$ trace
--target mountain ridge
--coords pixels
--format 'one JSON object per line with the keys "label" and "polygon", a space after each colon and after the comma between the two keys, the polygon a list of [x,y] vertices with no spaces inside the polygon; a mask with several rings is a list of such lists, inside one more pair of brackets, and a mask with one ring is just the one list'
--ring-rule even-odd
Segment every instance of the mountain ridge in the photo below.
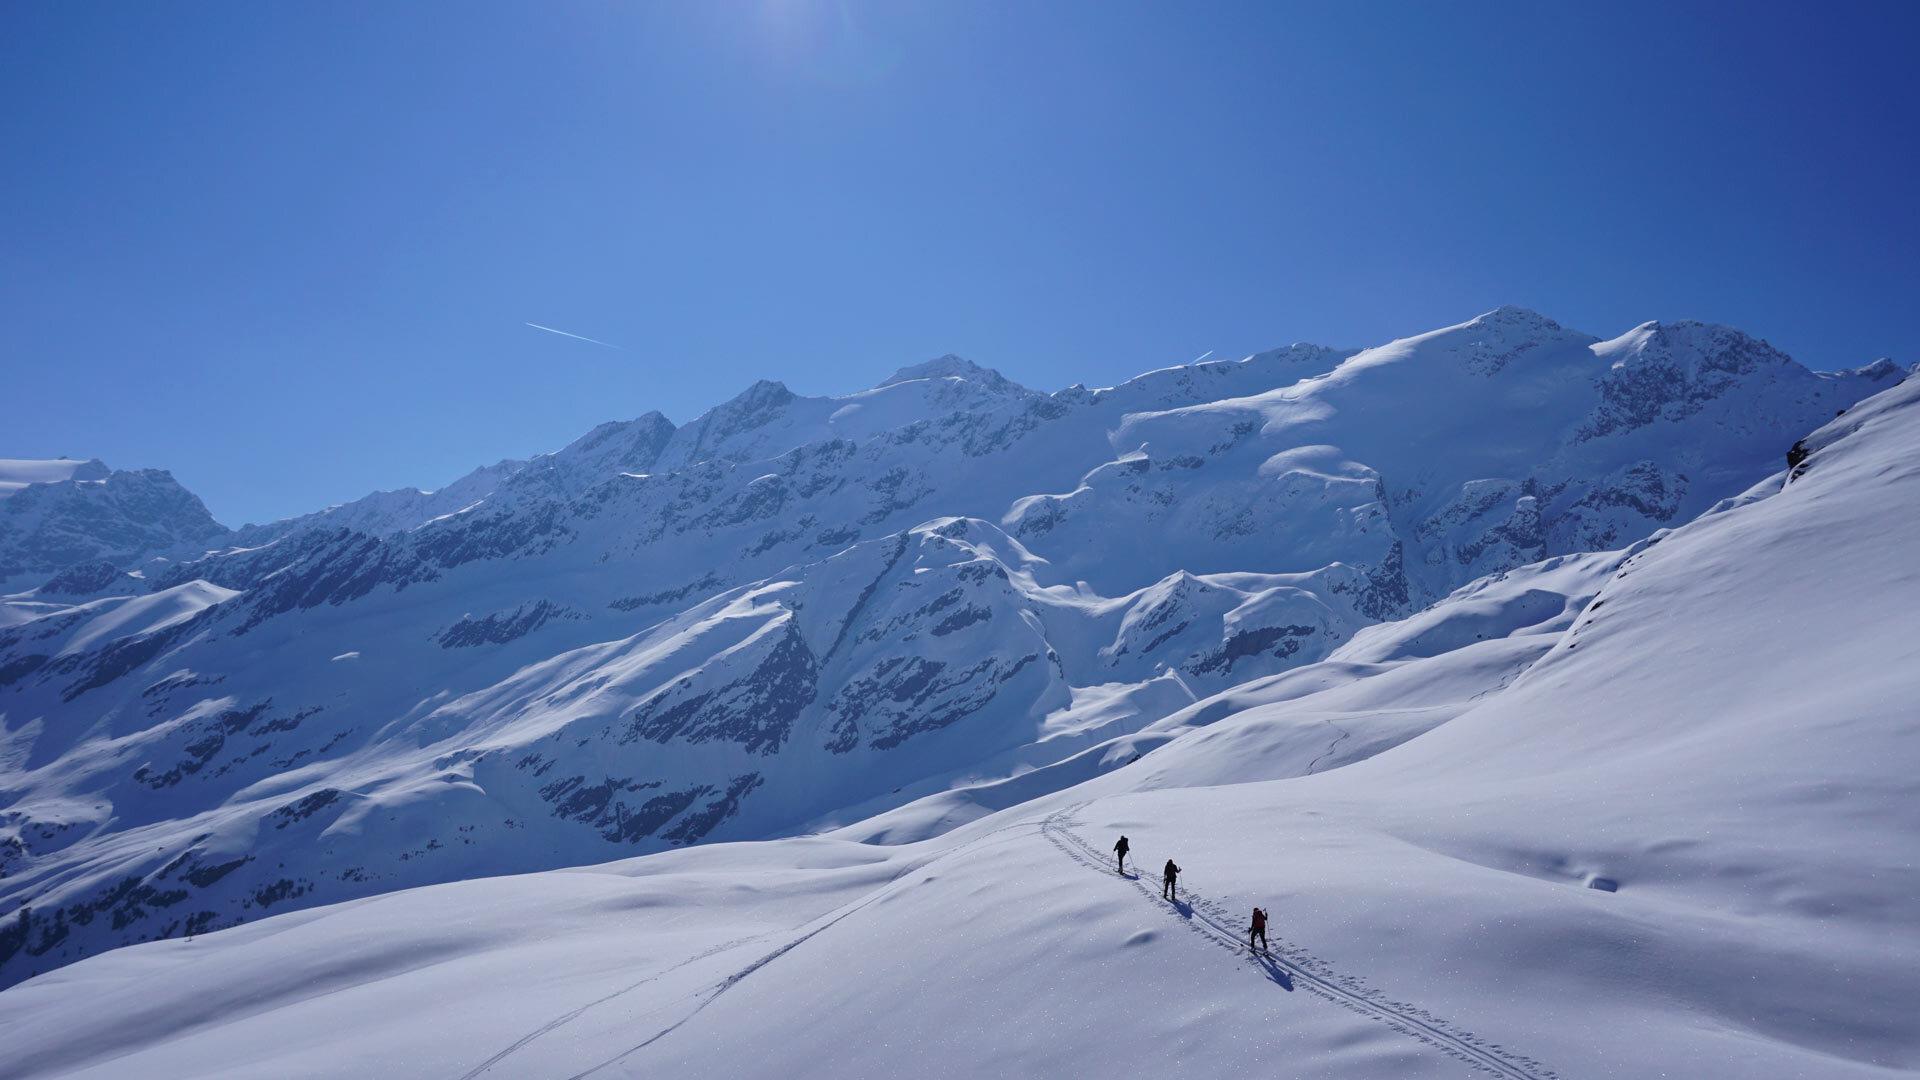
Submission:
{"label": "mountain ridge", "polygon": [[[1906,380],[1797,437],[1793,463],[1691,521],[1614,550],[1554,556],[1470,581],[1412,617],[1365,626],[1321,661],[1238,681],[1196,699],[1167,674],[1128,689],[1075,687],[1077,722],[1095,727],[1158,694],[1162,718],[1121,735],[1059,722],[981,775],[939,779],[888,805],[854,805],[785,840],[702,845],[552,872],[453,881],[270,917],[225,931],[122,948],[0,992],[0,1028],[22,1077],[370,1074],[404,1064],[454,1075],[904,1075],[936,1059],[965,1075],[1108,1073],[1154,1059],[1225,1077],[1285,1069],[1340,1079],[1458,1076],[1463,1068],[1523,1080],[1579,1074],[1877,1078],[1909,1071],[1916,1058],[1915,868],[1908,853],[1920,806],[1911,763],[1914,639],[1888,630],[1912,615],[1916,582],[1892,537],[1920,527],[1920,382]],[[858,639],[841,607],[787,633],[830,596],[862,609],[898,590],[848,588],[931,556],[1019,579],[1043,572],[1040,558],[979,520],[951,519],[846,554],[827,571],[732,593],[688,618],[720,631],[712,615],[731,607],[736,642],[768,629],[832,664]],[[1136,642],[1167,627],[1157,612],[1254,581],[1179,573],[1110,612]],[[267,831],[314,829],[343,805],[369,826],[369,796],[285,792],[287,810]],[[159,882],[164,890],[247,872],[227,855],[186,854]],[[1253,905],[1269,910],[1270,948],[1252,954],[1241,929]],[[1171,857],[1184,868],[1172,903],[1147,876]],[[1130,836],[1132,866],[1117,874],[1109,842]],[[734,792],[722,789],[680,820],[704,820]],[[568,789],[578,811],[606,807],[599,791]],[[882,611],[875,646],[898,638]]]}
{"label": "mountain ridge", "polygon": [[936,786],[1058,766],[1100,742],[1134,737],[1196,699],[1327,659],[1368,626],[1413,615],[1473,581],[1539,561],[1629,545],[1746,491],[1778,471],[1788,445],[1898,371],[1819,376],[1730,331],[1650,331],[1605,343],[1519,309],[1500,309],[1456,326],[1351,353],[1308,346],[1151,372],[1112,388],[1037,394],[950,357],[903,370],[917,376],[837,398],[805,398],[767,380],[680,428],[655,413],[602,426],[478,490],[456,491],[431,517],[402,529],[369,532],[322,518],[245,544],[144,565],[144,596],[33,597],[31,617],[1,633],[0,898],[36,909],[39,929],[0,946],[0,977],[9,981],[115,943],[226,925],[270,911],[479,874],[572,865],[707,840],[779,835],[860,807],[874,814]]}

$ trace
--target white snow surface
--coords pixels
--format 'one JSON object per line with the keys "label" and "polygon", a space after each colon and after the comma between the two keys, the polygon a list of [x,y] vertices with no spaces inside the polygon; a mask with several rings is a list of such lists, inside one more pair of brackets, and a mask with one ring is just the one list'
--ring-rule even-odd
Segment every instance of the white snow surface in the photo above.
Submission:
{"label": "white snow surface", "polygon": [[[795,399],[765,384],[666,439],[648,471],[415,527],[400,541],[299,530],[155,580],[148,595],[83,601],[18,623],[0,662],[32,665],[0,699],[0,897],[16,907],[15,971],[43,972],[0,992],[0,1076],[1079,1076],[1137,1070],[1199,1076],[1894,1076],[1920,1072],[1920,902],[1915,535],[1920,526],[1920,383],[1876,368],[1822,377],[1725,328],[1651,323],[1605,343],[1505,308],[1467,324],[1352,355],[1307,347],[1150,374],[1118,388],[1037,396],[950,358],[903,371],[869,399]],[[1237,945],[1254,903],[1274,914],[1271,960]],[[1124,832],[1144,880],[1114,874],[1109,847]],[[1151,880],[1169,856],[1185,868],[1176,905]],[[698,559],[663,539],[699,512]],[[775,537],[809,515],[827,543]],[[929,422],[926,400],[963,401]]]}

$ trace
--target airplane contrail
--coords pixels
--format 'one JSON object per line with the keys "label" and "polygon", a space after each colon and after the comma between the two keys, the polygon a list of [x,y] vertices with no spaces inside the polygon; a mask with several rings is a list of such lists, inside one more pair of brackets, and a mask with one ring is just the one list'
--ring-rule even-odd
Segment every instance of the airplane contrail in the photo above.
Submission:
{"label": "airplane contrail", "polygon": [[1190,362],[1196,364],[1202,362],[1212,355],[1215,350],[1210,349],[1198,357],[1194,360]]}
{"label": "airplane contrail", "polygon": [[609,348],[619,350],[620,346],[544,325],[526,322],[525,325],[538,330],[587,342]]}

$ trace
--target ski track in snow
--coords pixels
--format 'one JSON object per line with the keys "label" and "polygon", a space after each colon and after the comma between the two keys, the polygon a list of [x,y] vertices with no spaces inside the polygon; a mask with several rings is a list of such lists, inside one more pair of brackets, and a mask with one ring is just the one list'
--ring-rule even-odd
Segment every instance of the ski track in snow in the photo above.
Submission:
{"label": "ski track in snow", "polygon": [[[1323,998],[1390,1027],[1482,1071],[1509,1080],[1559,1080],[1559,1074],[1538,1061],[1456,1027],[1410,1002],[1389,1000],[1357,978],[1335,972],[1327,962],[1280,938],[1264,958],[1254,953],[1229,926],[1225,904],[1187,887],[1182,890],[1187,913],[1159,897],[1146,881],[1144,873],[1122,878],[1153,902],[1173,912],[1187,928],[1248,961],[1290,991],[1294,979]],[[1105,858],[1071,830],[1075,815],[1086,803],[1056,811],[1041,822],[1040,832],[1068,858],[1106,877],[1116,877]]]}
{"label": "ski track in snow", "polygon": [[[1229,926],[1226,905],[1189,887],[1184,890],[1185,912],[1159,898],[1141,874],[1125,880],[1150,900],[1173,911],[1187,928],[1253,965],[1290,991],[1296,981],[1320,997],[1389,1027],[1488,1074],[1513,1080],[1560,1080],[1559,1074],[1539,1061],[1457,1027],[1410,1002],[1390,1000],[1355,977],[1337,972],[1325,961],[1275,935],[1278,942],[1264,957],[1254,953]],[[811,929],[777,947],[698,994],[699,1000],[687,1014],[621,1053],[573,1075],[568,1080],[582,1080],[619,1063],[671,1034],[740,982],[835,925],[894,892],[900,882],[932,864],[972,850],[997,835],[1038,825],[1038,832],[1067,857],[1103,876],[1110,876],[1104,857],[1071,830],[1081,804],[1063,809],[1039,821],[1027,820],[996,828],[967,843],[905,870],[891,881],[821,920]],[[764,935],[755,935],[716,945],[629,986],[571,1010],[514,1042],[460,1078],[474,1080],[529,1044],[598,1007],[684,967],[735,948]]]}
{"label": "ski track in snow", "polygon": [[[739,982],[841,921],[892,893],[900,882],[932,864],[971,850],[994,836],[1014,830],[1045,824],[1029,819],[993,829],[967,843],[907,868],[886,884],[826,917],[825,921],[766,954],[701,993],[706,994],[685,1016],[617,1055],[571,1076],[567,1080],[581,1080],[616,1064],[651,1045],[683,1026]],[[624,988],[568,1011],[513,1043],[462,1076],[461,1080],[473,1080],[537,1039],[556,1030],[594,1008],[659,979],[679,969],[765,936],[761,933],[717,945]]]}
{"label": "ski track in snow", "polygon": [[570,1010],[524,1036],[464,1074],[459,1080],[474,1080],[529,1044],[571,1022],[591,1010],[656,981],[677,970],[740,946],[765,935],[749,935],[715,945],[627,986]]}
{"label": "ski track in snow", "polygon": [[1340,733],[1326,749],[1312,760],[1307,767],[1306,774],[1311,775],[1316,771],[1319,762],[1330,756],[1339,745],[1351,736],[1351,732],[1329,720],[1323,720],[1330,726]]}

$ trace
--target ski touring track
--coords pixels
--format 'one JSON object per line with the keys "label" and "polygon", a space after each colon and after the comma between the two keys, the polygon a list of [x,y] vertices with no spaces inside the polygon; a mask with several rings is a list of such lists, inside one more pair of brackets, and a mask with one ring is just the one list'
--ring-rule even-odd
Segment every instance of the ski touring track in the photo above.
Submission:
{"label": "ski touring track", "polygon": [[1317,756],[1307,766],[1306,774],[1310,775],[1315,772],[1319,763],[1333,753],[1341,743],[1351,737],[1351,732],[1329,720],[1322,720],[1340,734]]}
{"label": "ski touring track", "polygon": [[[1225,905],[1188,888],[1183,889],[1187,915],[1155,894],[1142,874],[1122,879],[1148,899],[1180,918],[1184,926],[1268,974],[1268,965],[1323,998],[1409,1036],[1483,1072],[1510,1080],[1561,1080],[1558,1073],[1538,1061],[1459,1028],[1409,1002],[1390,1000],[1357,979],[1334,971],[1328,963],[1281,939],[1264,958],[1254,953],[1229,926]],[[1066,807],[1041,820],[1028,819],[994,829],[964,844],[911,866],[872,892],[813,921],[806,930],[698,993],[695,1005],[680,1018],[631,1047],[568,1078],[583,1080],[622,1062],[675,1031],[740,982],[845,919],[894,892],[903,881],[931,865],[962,854],[1008,832],[1038,827],[1038,833],[1067,857],[1103,877],[1116,878],[1104,857],[1072,831],[1075,816],[1086,804]],[[718,944],[619,990],[572,1009],[522,1037],[466,1073],[460,1080],[475,1080],[529,1044],[589,1012],[680,969],[767,936],[763,933]]]}
{"label": "ski touring track", "polygon": [[[896,887],[907,878],[933,864],[971,850],[990,839],[1016,829],[1030,829],[1042,823],[1032,818],[993,829],[955,848],[912,865],[869,894],[809,923],[811,928],[698,993],[698,1002],[684,1016],[637,1044],[596,1065],[572,1075],[568,1080],[580,1080],[613,1066],[672,1033],[741,981],[844,919],[896,891]],[[680,969],[768,936],[764,933],[739,938],[710,947],[667,968],[564,1013],[527,1034],[462,1075],[461,1080],[476,1080],[529,1044],[561,1028],[589,1012]],[[662,1011],[657,1008],[642,1016]]]}
{"label": "ski touring track", "polygon": [[[1538,1061],[1455,1026],[1409,1002],[1390,1000],[1358,979],[1335,971],[1327,962],[1278,937],[1263,959],[1232,929],[1225,905],[1183,885],[1181,895],[1190,917],[1156,893],[1141,872],[1129,878],[1116,873],[1109,854],[1101,854],[1072,831],[1075,815],[1085,803],[1062,809],[1041,821],[1040,831],[1062,854],[1104,877],[1122,880],[1181,920],[1188,929],[1243,958],[1267,975],[1268,965],[1323,998],[1394,1029],[1489,1074],[1511,1080],[1560,1080],[1559,1074]],[[1146,865],[1134,851],[1136,865]]]}
{"label": "ski touring track", "polygon": [[717,944],[634,983],[570,1010],[527,1034],[462,1075],[460,1080],[474,1080],[529,1044],[569,1023],[595,1008],[612,1001],[687,966],[738,947],[754,940],[754,935]]}

